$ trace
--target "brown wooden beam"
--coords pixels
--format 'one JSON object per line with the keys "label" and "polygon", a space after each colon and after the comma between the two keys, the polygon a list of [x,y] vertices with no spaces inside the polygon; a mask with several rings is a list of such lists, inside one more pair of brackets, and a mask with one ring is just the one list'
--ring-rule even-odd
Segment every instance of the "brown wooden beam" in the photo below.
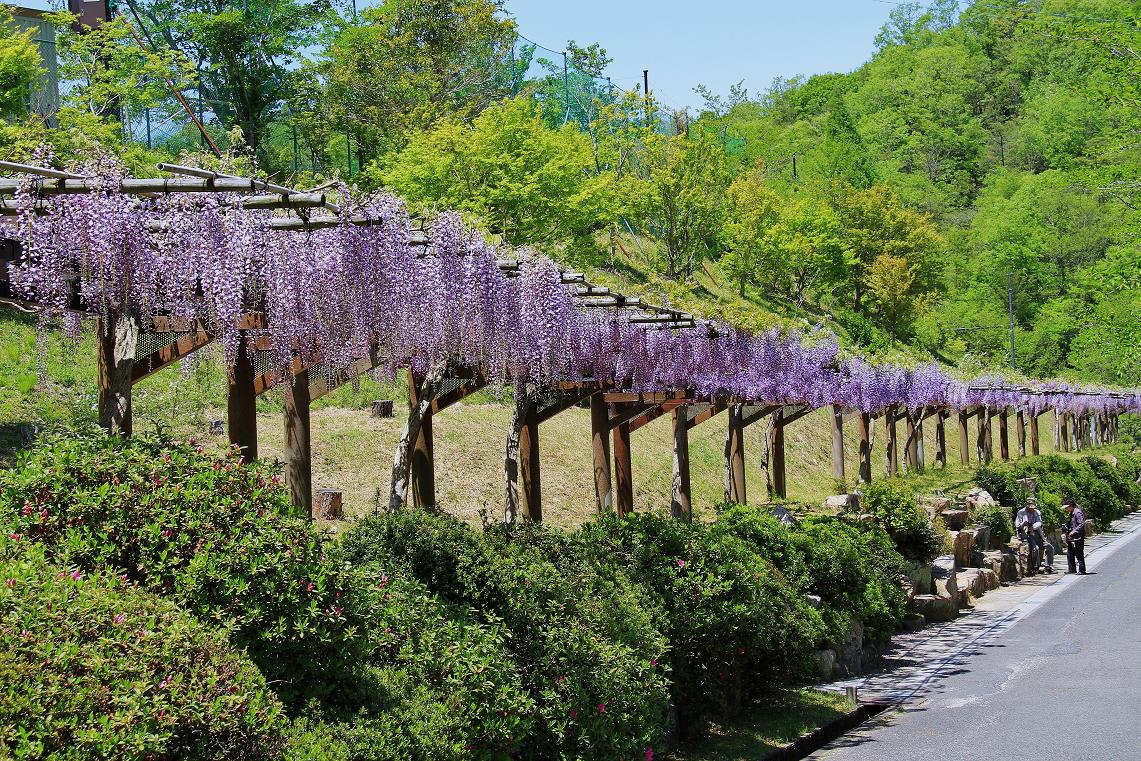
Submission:
{"label": "brown wooden beam", "polygon": [[98,373],[98,423],[112,435],[131,436],[133,429],[132,396],[131,391],[134,361],[139,333],[139,321],[132,315],[126,313],[112,317],[113,323],[99,317],[96,322],[96,330]]}
{"label": "brown wooden beam", "polygon": [[173,343],[163,347],[147,356],[134,361],[132,371],[132,383],[136,383],[166,367],[182,359],[207,345],[214,339],[201,328],[194,333],[182,336]]}
{"label": "brown wooden beam", "polygon": [[960,459],[962,465],[968,465],[970,461],[970,449],[968,423],[970,414],[970,410],[959,410],[957,414],[958,420]]}
{"label": "brown wooden beam", "polygon": [[1026,415],[1023,409],[1019,408],[1016,412],[1016,444],[1018,457],[1025,457],[1027,452],[1026,442],[1027,444]]}
{"label": "brown wooden beam", "polygon": [[[418,430],[412,444],[409,466],[409,484],[412,504],[423,509],[434,507],[436,503],[435,496],[434,463],[433,410],[430,404],[420,419]],[[410,368],[407,372],[410,408],[414,410],[420,402],[421,389],[416,382],[413,372]]]}
{"label": "brown wooden beam", "polygon": [[522,517],[526,520],[541,522],[543,517],[541,497],[541,487],[539,445],[539,423],[537,404],[531,404],[520,431],[519,448],[520,486],[520,506]]}
{"label": "brown wooden beam", "polygon": [[751,425],[770,414],[780,406],[778,405],[767,405],[763,406],[751,405],[743,405],[742,420],[742,426],[747,427]]}
{"label": "brown wooden beam", "polygon": [[664,403],[651,407],[630,420],[629,424],[631,432],[635,431],[660,417],[668,412],[670,412],[685,404],[685,400],[677,400]]}
{"label": "brown wooden beam", "polygon": [[838,484],[844,482],[845,478],[844,446],[843,431],[843,407],[838,404],[833,404],[831,410],[832,450],[832,478]]}
{"label": "brown wooden beam", "polygon": [[612,430],[621,425],[625,425],[629,430],[631,421],[643,414],[654,409],[660,403],[651,403],[647,404],[626,402],[628,403],[617,403],[613,404],[613,410],[609,418],[609,425]]}
{"label": "brown wooden beam", "polygon": [[770,473],[773,490],[773,494],[780,499],[787,499],[787,491],[785,455],[784,418],[784,407],[773,412],[773,424],[770,434]]}
{"label": "brown wooden beam", "polygon": [[[310,385],[310,399],[314,401],[355,378],[361,376],[382,364],[387,358],[381,355],[377,350],[373,349],[367,356],[359,358],[350,363],[349,367],[339,371],[331,377],[326,377],[323,373]],[[320,360],[317,355],[310,355],[309,364],[304,366],[305,370]],[[295,362],[294,367],[294,372],[300,372],[302,366]]]}
{"label": "brown wooden beam", "polygon": [[1035,456],[1040,454],[1039,421],[1037,414],[1031,414],[1029,423],[1030,425],[1030,453]]}
{"label": "brown wooden beam", "polygon": [[885,414],[886,442],[886,476],[891,477],[899,473],[899,459],[897,433],[898,410],[894,407],[890,407]]}
{"label": "brown wooden beam", "polygon": [[434,414],[438,413],[487,386],[489,380],[484,376],[478,376],[469,380],[452,390],[433,399],[430,405],[430,412]]}
{"label": "brown wooden beam", "polygon": [[937,410],[936,427],[936,461],[939,466],[945,468],[948,462],[945,423],[948,413],[942,409]]}
{"label": "brown wooden beam", "polygon": [[616,507],[618,515],[623,516],[633,512],[633,490],[629,424],[621,423],[614,428],[614,466],[616,485]]}
{"label": "brown wooden beam", "polygon": [[284,444],[283,449],[285,481],[289,491],[291,505],[299,513],[313,518],[311,439],[309,386],[305,375],[292,377],[291,387],[284,396],[283,420],[284,424]]}
{"label": "brown wooden beam", "polygon": [[601,394],[595,393],[590,399],[593,468],[596,497],[596,508],[599,513],[611,511],[614,507],[613,483],[611,472],[609,411],[608,406]]}
{"label": "brown wooden beam", "polygon": [[229,381],[227,401],[229,442],[241,450],[243,458],[248,462],[258,458],[256,406],[256,396],[254,388],[254,369],[252,361],[247,350],[248,334],[242,331]]}
{"label": "brown wooden beam", "polygon": [[688,412],[685,406],[673,408],[672,418],[673,438],[673,469],[671,497],[671,516],[685,520],[691,520],[692,514],[688,430]]}
{"label": "brown wooden beam", "polygon": [[1000,456],[1003,461],[1010,459],[1009,432],[1008,411],[1004,408],[999,415],[999,434]]}
{"label": "brown wooden beam", "polygon": [[859,454],[859,481],[870,484],[872,477],[872,458],[871,435],[874,418],[868,413],[860,412],[858,418]]}
{"label": "brown wooden beam", "polygon": [[735,404],[729,407],[728,428],[724,453],[725,457],[725,487],[724,491],[725,501],[740,504],[747,504],[747,498],[744,456],[744,440],[743,405]]}
{"label": "brown wooden beam", "polygon": [[815,411],[815,408],[804,406],[795,407],[791,406],[784,406],[782,409],[782,422],[783,426],[787,426]]}
{"label": "brown wooden beam", "polygon": [[684,400],[690,397],[685,391],[671,391],[667,392],[604,392],[605,401],[612,403],[637,403],[645,405],[651,405],[673,400]]}
{"label": "brown wooden beam", "polygon": [[540,424],[546,422],[557,415],[567,410],[593,395],[595,392],[589,388],[582,388],[569,393],[561,394],[557,402],[539,411],[538,416],[538,420]]}

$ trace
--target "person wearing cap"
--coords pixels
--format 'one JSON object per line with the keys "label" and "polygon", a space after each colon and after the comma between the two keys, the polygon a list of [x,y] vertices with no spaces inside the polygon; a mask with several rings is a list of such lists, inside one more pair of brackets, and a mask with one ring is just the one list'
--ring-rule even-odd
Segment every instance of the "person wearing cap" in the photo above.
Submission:
{"label": "person wearing cap", "polygon": [[1086,520],[1084,512],[1073,497],[1067,496],[1063,501],[1063,507],[1069,515],[1069,520],[1063,525],[1067,544],[1068,573],[1086,574],[1086,567],[1084,555],[1085,524]]}
{"label": "person wearing cap", "polygon": [[1038,571],[1045,543],[1042,514],[1038,509],[1036,499],[1031,497],[1026,500],[1026,506],[1017,513],[1015,521],[1015,529],[1020,539],[1029,545],[1027,574],[1034,574]]}

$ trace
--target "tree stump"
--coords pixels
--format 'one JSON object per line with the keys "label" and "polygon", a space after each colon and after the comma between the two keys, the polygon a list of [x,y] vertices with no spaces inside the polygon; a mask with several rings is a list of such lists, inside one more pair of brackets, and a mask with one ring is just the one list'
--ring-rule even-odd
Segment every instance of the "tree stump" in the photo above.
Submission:
{"label": "tree stump", "polygon": [[342,492],[334,489],[318,489],[313,502],[314,517],[326,520],[341,520],[343,516]]}
{"label": "tree stump", "polygon": [[375,400],[372,402],[371,417],[378,418],[389,418],[393,417],[393,400]]}
{"label": "tree stump", "polygon": [[225,421],[221,419],[212,420],[210,424],[210,434],[214,436],[219,436],[223,435],[225,431],[224,426]]}

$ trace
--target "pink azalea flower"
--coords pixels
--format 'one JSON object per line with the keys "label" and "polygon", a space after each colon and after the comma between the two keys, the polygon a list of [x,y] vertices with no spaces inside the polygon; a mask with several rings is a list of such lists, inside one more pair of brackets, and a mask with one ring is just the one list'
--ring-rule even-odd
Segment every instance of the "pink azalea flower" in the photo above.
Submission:
{"label": "pink azalea flower", "polygon": [[9,536],[10,539],[15,541],[19,541],[21,539],[21,535],[18,533],[10,533]]}
{"label": "pink azalea flower", "polygon": [[649,661],[649,665],[652,667],[656,667],[658,664],[658,660],[655,658],[650,658]]}
{"label": "pink azalea flower", "polygon": [[648,746],[645,752],[645,757],[646,761],[653,761],[654,753],[652,746]]}
{"label": "pink azalea flower", "polygon": [[7,586],[10,588],[14,588],[15,584],[15,579],[10,577],[7,581]]}
{"label": "pink azalea flower", "polygon": [[575,709],[570,709],[568,712],[568,716],[571,720],[575,720],[577,718],[578,714],[577,710]]}
{"label": "pink azalea flower", "polygon": [[113,621],[115,625],[120,625],[124,623],[126,618],[126,614],[120,613],[114,617]]}
{"label": "pink azalea flower", "polygon": [[72,571],[70,575],[72,579],[77,581],[82,578],[82,573],[77,569]]}
{"label": "pink azalea flower", "polygon": [[599,713],[605,713],[606,711],[606,705],[608,705],[605,702],[598,704],[597,708]]}
{"label": "pink azalea flower", "polygon": [[687,562],[683,559],[678,559],[676,562],[679,569],[685,567]]}

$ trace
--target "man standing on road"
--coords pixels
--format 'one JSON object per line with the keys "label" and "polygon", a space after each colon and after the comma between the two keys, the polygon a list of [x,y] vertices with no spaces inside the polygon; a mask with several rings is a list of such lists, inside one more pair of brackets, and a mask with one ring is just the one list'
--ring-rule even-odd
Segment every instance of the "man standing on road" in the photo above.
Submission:
{"label": "man standing on road", "polygon": [[1063,501],[1063,506],[1070,518],[1064,526],[1067,545],[1068,573],[1075,573],[1086,574],[1086,568],[1084,554],[1085,523],[1086,521],[1084,512],[1072,497],[1067,496]]}

